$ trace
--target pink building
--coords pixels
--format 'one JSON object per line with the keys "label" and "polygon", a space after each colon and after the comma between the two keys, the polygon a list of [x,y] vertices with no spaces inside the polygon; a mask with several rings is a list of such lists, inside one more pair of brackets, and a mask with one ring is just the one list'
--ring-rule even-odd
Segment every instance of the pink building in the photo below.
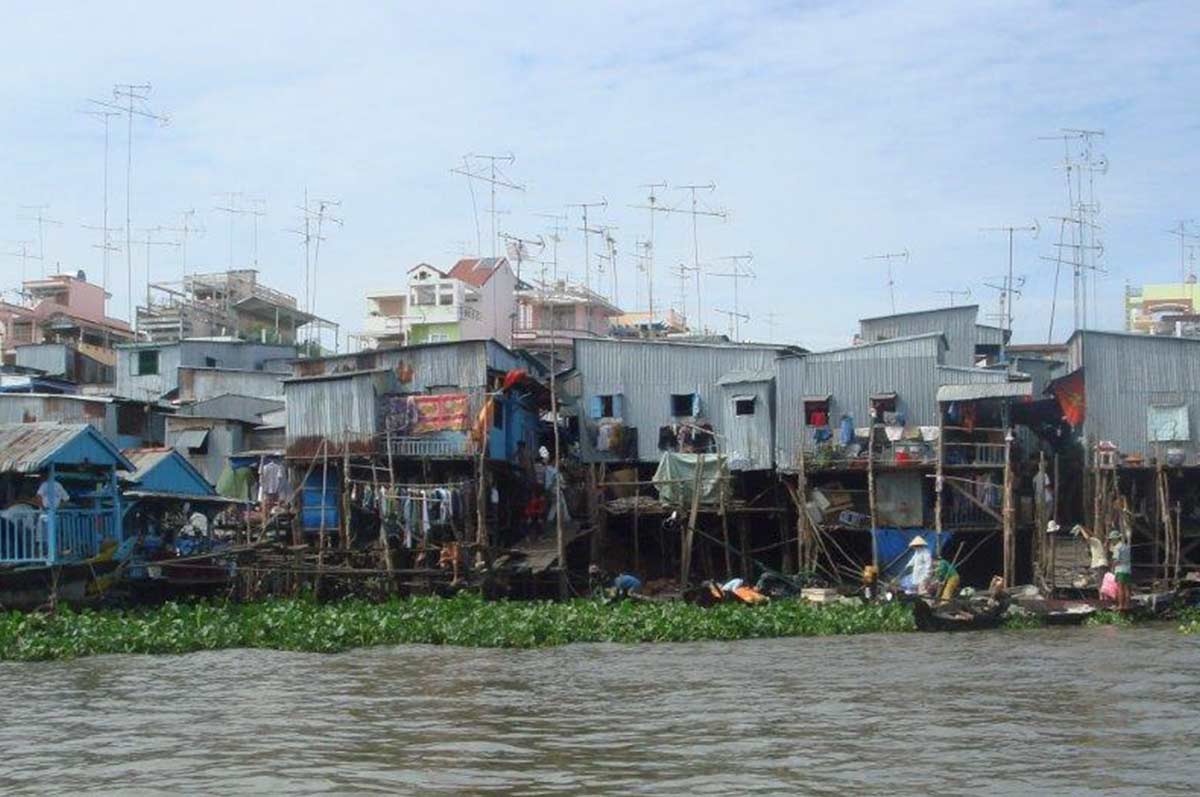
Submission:
{"label": "pink building", "polygon": [[19,304],[0,302],[0,345],[8,357],[18,345],[49,343],[72,343],[111,349],[114,344],[128,342],[134,338],[128,323],[106,316],[107,294],[102,287],[88,282],[81,271],[77,276],[61,274],[25,281],[22,285],[23,301]]}
{"label": "pink building", "polygon": [[526,349],[548,365],[560,369],[571,366],[572,340],[579,337],[604,337],[610,335],[614,319],[622,314],[621,310],[599,294],[579,286],[560,281],[555,283],[518,291],[518,324],[513,336],[513,347]]}

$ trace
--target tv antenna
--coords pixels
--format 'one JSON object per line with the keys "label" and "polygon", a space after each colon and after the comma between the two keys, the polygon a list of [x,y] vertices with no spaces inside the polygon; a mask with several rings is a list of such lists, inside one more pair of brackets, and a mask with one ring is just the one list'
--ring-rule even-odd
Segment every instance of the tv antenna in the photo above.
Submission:
{"label": "tv antenna", "polygon": [[690,191],[690,209],[670,208],[663,208],[662,212],[689,214],[692,220],[693,254],[693,261],[692,268],[696,274],[697,311],[696,322],[702,329],[702,301],[700,279],[700,265],[698,239],[698,218],[703,217],[726,219],[729,214],[724,210],[700,209],[698,195],[698,191],[714,192],[716,187],[715,183],[708,184],[695,184],[675,185],[676,190]]}
{"label": "tv antenna", "polygon": [[[581,209],[582,215],[582,227],[577,229],[583,232],[584,252],[583,264],[584,268],[584,289],[586,294],[590,289],[590,250],[589,235],[601,233],[601,229],[589,227],[588,218],[590,208],[607,208],[607,200],[603,196],[599,202],[569,203],[565,207],[573,207]],[[587,313],[587,331],[591,333],[591,313]]]}
{"label": "tv antenna", "polygon": [[[1095,195],[1095,174],[1106,174],[1109,167],[1108,159],[1094,150],[1095,141],[1104,136],[1104,131],[1073,128],[1062,128],[1057,135],[1043,136],[1040,140],[1061,140],[1064,147],[1062,166],[1064,172],[1068,203],[1065,220],[1061,219],[1056,258],[1042,258],[1056,261],[1055,285],[1051,314],[1052,320],[1048,340],[1053,340],[1053,319],[1056,309],[1058,284],[1063,264],[1071,264],[1073,272],[1073,307],[1075,329],[1088,328],[1088,294],[1089,273],[1102,272],[1097,262],[1103,255],[1103,245],[1096,235],[1102,229],[1097,223],[1100,207]],[[1096,291],[1095,278],[1091,278],[1094,304]],[[1072,252],[1071,260],[1064,261],[1063,255],[1068,250]],[[1071,150],[1073,143],[1079,148],[1075,151]]]}
{"label": "tv antenna", "polygon": [[180,247],[180,242],[154,238],[156,234],[166,231],[165,227],[157,226],[150,228],[144,228],[140,230],[145,236],[145,240],[137,242],[146,247],[145,258],[146,290],[146,309],[149,310],[151,303],[151,251],[154,246]]}
{"label": "tv antenna", "polygon": [[228,243],[229,247],[228,260],[229,268],[234,268],[235,217],[240,216],[251,216],[253,223],[252,254],[252,261],[254,269],[258,267],[258,237],[259,219],[265,216],[265,199],[250,197],[240,192],[227,192],[221,196],[227,197],[224,205],[215,206],[214,210],[228,214],[229,218]]}
{"label": "tv antenna", "polygon": [[535,239],[527,239],[501,232],[500,237],[506,241],[506,255],[515,260],[517,265],[516,274],[517,281],[521,282],[521,269],[522,263],[530,258],[528,246],[538,246],[538,255],[545,248],[545,240],[540,236]]}
{"label": "tv antenna", "polygon": [[599,233],[603,238],[605,251],[597,254],[598,261],[597,270],[599,275],[603,275],[606,263],[609,267],[612,287],[611,301],[615,305],[619,304],[618,290],[617,261],[618,248],[616,239],[612,232],[617,229],[617,226],[606,225],[599,228]]}
{"label": "tv antenna", "polygon": [[740,327],[740,321],[750,322],[750,315],[734,311],[714,308],[715,312],[727,316],[729,325],[729,332],[731,340],[736,340],[735,329]]}
{"label": "tv antenna", "polygon": [[633,205],[632,208],[647,210],[649,214],[649,237],[642,245],[646,267],[648,294],[648,306],[650,322],[654,322],[654,298],[653,293],[654,279],[655,213],[670,212],[670,208],[664,208],[658,204],[657,189],[666,189],[669,185],[664,181],[655,183],[643,184],[639,186],[648,190],[647,205]]}
{"label": "tv antenna", "polygon": [[903,251],[896,253],[888,253],[864,257],[864,260],[882,260],[886,261],[888,282],[887,283],[890,295],[891,311],[894,315],[897,311],[897,307],[894,289],[895,285],[892,261],[898,259],[903,259],[906,265],[909,262],[910,254],[906,247]]}
{"label": "tv antenna", "polygon": [[715,259],[730,263],[732,269],[728,272],[708,272],[709,277],[731,278],[733,286],[733,313],[728,315],[731,323],[731,339],[740,341],[740,320],[749,318],[740,313],[740,302],[738,286],[741,279],[756,279],[756,274],[747,264],[753,261],[753,255],[750,251],[741,255],[724,256]]}
{"label": "tv antenna", "polygon": [[1195,219],[1181,219],[1177,221],[1176,227],[1166,231],[1170,235],[1176,236],[1179,240],[1180,252],[1180,272],[1181,284],[1186,284],[1188,280],[1188,273],[1185,256],[1185,251],[1188,246],[1188,241],[1200,241],[1200,236],[1188,229],[1190,225],[1195,225]]}
{"label": "tv antenna", "polygon": [[21,205],[19,208],[30,211],[35,211],[35,215],[20,217],[20,220],[35,222],[37,226],[39,253],[38,259],[42,261],[42,276],[46,277],[45,253],[44,249],[45,239],[45,225],[52,225],[62,226],[62,222],[45,216],[45,212],[49,209],[50,205]]}
{"label": "tv antenna", "polygon": [[[1008,335],[1002,336],[1001,351],[1001,360],[1006,359],[1006,349],[1004,338],[1010,336],[1012,332],[1013,316],[1012,307],[1013,303],[1011,294],[1021,295],[1014,286],[1014,237],[1017,232],[1029,232],[1032,238],[1037,239],[1041,228],[1035,218],[1031,225],[1023,226],[1010,225],[981,228],[981,231],[1003,232],[1007,234],[1008,242],[1008,261],[1007,276],[1004,283],[1007,287],[1001,297],[1002,310],[1005,314],[1001,320],[1003,329]],[[1021,283],[1025,282],[1022,276]]]}
{"label": "tv antenna", "polygon": [[102,225],[99,229],[103,231],[102,243],[98,246],[102,251],[102,286],[106,292],[109,286],[110,260],[109,253],[120,250],[112,245],[108,235],[117,229],[109,227],[109,204],[110,122],[113,117],[120,116],[122,112],[109,108],[98,108],[79,112],[97,119],[103,123],[104,127],[103,195],[103,210]]}
{"label": "tv antenna", "polygon": [[[496,258],[497,226],[496,193],[498,187],[524,192],[525,186],[515,183],[503,174],[497,164],[512,165],[515,161],[515,157],[512,153],[502,155],[467,153],[464,157],[464,166],[452,168],[451,172],[465,176],[471,186],[473,205],[475,195],[472,181],[476,180],[490,185],[491,245],[491,257]],[[477,239],[478,237],[478,220],[476,215]],[[472,161],[476,162],[473,167]]]}
{"label": "tv antenna", "polygon": [[161,230],[177,233],[180,238],[179,242],[181,251],[181,282],[186,282],[187,266],[187,246],[191,235],[202,236],[207,232],[203,226],[198,226],[193,222],[196,212],[193,208],[181,212],[181,221],[179,227],[160,227]]}
{"label": "tv antenna", "polygon": [[[695,274],[698,291],[701,271],[700,267],[690,266],[685,263],[680,263],[673,269],[673,273],[679,277],[679,290],[680,312],[686,319],[686,307],[687,279],[689,274]],[[695,332],[702,332],[702,328],[698,328]]]}
{"label": "tv antenna", "polygon": [[5,252],[4,254],[11,257],[20,258],[21,262],[21,283],[18,293],[24,297],[24,284],[27,278],[27,263],[29,259],[40,259],[39,256],[31,252],[31,247],[33,243],[31,240],[13,240],[7,242],[17,247],[16,251]]}
{"label": "tv antenna", "polygon": [[767,328],[768,334],[768,342],[776,342],[775,332],[780,325],[778,321],[779,315],[773,311],[768,311],[763,317],[764,324]]}
{"label": "tv antenna", "polygon": [[[115,232],[119,232],[121,228],[117,227],[107,227],[95,225],[87,225],[85,224],[80,226],[87,230],[99,231],[103,234],[101,243],[91,244],[92,248],[103,250],[104,272],[103,282],[107,283],[109,253],[121,251],[120,247],[112,243],[110,235]],[[109,289],[104,285],[106,293]]]}
{"label": "tv antenna", "polygon": [[569,217],[565,214],[543,213],[536,213],[533,215],[543,218],[549,219],[553,221],[549,234],[545,237],[551,242],[552,257],[553,279],[556,283],[558,278],[558,247],[562,240],[562,234],[567,230],[562,224],[567,221]]}
{"label": "tv antenna", "polygon": [[170,123],[167,116],[151,112],[146,106],[152,87],[148,82],[143,84],[115,84],[112,91],[113,101],[88,100],[98,107],[114,110],[127,116],[126,210],[125,228],[126,234],[125,246],[127,265],[127,301],[129,318],[133,318],[132,260],[131,189],[133,138],[133,117],[137,116],[159,122],[161,127]]}
{"label": "tv antenna", "polygon": [[948,302],[948,307],[954,307],[956,297],[961,297],[965,300],[970,298],[972,294],[970,289],[968,288],[960,291],[949,289],[935,291],[935,294],[947,296]]}
{"label": "tv antenna", "polygon": [[304,190],[303,205],[297,208],[302,213],[302,226],[286,230],[300,236],[305,252],[305,294],[304,311],[310,314],[314,313],[315,305],[320,244],[325,239],[323,235],[324,224],[328,222],[341,227],[344,219],[330,214],[330,209],[340,207],[340,200],[310,198],[307,187]]}

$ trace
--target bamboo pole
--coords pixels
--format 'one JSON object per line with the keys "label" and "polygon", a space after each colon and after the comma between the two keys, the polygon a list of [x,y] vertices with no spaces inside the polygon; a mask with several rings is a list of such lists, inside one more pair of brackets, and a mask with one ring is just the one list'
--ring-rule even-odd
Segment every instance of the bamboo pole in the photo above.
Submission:
{"label": "bamboo pole", "polygon": [[876,427],[873,417],[869,428],[868,443],[868,495],[871,533],[872,564],[878,571],[879,565],[879,556],[878,543],[876,531],[878,526],[877,520],[876,503],[874,456],[874,444]]}
{"label": "bamboo pole", "polygon": [[1013,496],[1012,445],[1011,430],[1005,434],[1005,455],[1002,516],[1003,520],[1003,579],[1006,587],[1012,587],[1015,581],[1015,537]]}
{"label": "bamboo pole", "polygon": [[724,559],[725,565],[726,581],[732,578],[732,563],[729,542],[728,517],[726,508],[724,490],[721,490],[719,497],[719,512],[721,520]]}
{"label": "bamboo pole", "polygon": [[702,481],[703,466],[705,454],[696,454],[696,471],[692,485],[692,499],[687,528],[681,538],[681,574],[680,585],[686,585],[690,576],[692,549],[698,515],[700,499],[700,485]]}
{"label": "bamboo pole", "polygon": [[942,403],[938,401],[937,405],[938,417],[938,438],[936,454],[935,503],[934,515],[935,527],[935,540],[936,554],[940,557],[942,553],[943,509],[944,463],[944,456],[945,450],[944,443],[945,427]]}

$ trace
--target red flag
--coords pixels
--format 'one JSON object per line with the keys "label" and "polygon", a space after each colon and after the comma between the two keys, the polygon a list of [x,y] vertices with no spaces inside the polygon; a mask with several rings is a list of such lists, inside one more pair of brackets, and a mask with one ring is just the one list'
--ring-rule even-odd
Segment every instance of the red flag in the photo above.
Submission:
{"label": "red flag", "polygon": [[1048,386],[1048,391],[1053,393],[1060,407],[1064,417],[1071,426],[1077,428],[1082,425],[1086,416],[1086,395],[1083,369],[1081,368],[1068,375],[1054,381]]}

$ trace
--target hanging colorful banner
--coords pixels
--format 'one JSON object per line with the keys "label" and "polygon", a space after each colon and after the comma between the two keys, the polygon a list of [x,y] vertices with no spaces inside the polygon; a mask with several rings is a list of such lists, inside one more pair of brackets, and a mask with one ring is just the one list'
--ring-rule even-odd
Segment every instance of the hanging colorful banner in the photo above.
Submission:
{"label": "hanging colorful banner", "polygon": [[416,409],[416,421],[410,433],[418,435],[442,431],[463,431],[467,430],[468,414],[468,398],[466,394],[445,394],[441,395],[419,396],[410,397]]}
{"label": "hanging colorful banner", "polygon": [[1072,427],[1077,428],[1081,426],[1086,416],[1086,394],[1083,368],[1081,368],[1066,376],[1052,381],[1046,390],[1053,394],[1059,405],[1064,418]]}

